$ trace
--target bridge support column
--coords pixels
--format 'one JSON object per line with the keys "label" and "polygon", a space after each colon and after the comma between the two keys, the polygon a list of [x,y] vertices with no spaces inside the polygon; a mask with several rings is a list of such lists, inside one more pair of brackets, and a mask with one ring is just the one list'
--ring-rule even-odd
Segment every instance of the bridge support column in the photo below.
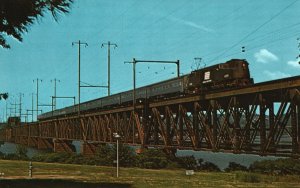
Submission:
{"label": "bridge support column", "polygon": [[298,149],[297,134],[298,136],[297,130],[298,132],[297,127],[297,117],[296,106],[295,104],[291,104],[291,126],[292,132],[291,130],[292,134],[292,152],[293,154],[297,154],[298,153]]}
{"label": "bridge support column", "polygon": [[213,143],[212,149],[216,151],[218,149],[217,146],[218,130],[218,123],[217,110],[218,110],[216,101],[214,100],[210,100],[212,109],[210,113],[211,113],[212,117],[212,123],[211,121],[212,129],[212,145]]}
{"label": "bridge support column", "polygon": [[233,149],[235,153],[237,153],[241,150],[239,149],[240,143],[240,128],[241,130],[240,123],[240,111],[239,104],[236,97],[234,97],[233,100],[233,118],[234,122],[233,125],[233,134],[234,138],[233,143]]}
{"label": "bridge support column", "polygon": [[13,141],[12,136],[12,129],[6,129],[5,132],[5,141],[8,142],[12,142]]}
{"label": "bridge support column", "polygon": [[37,148],[40,149],[52,149],[53,147],[53,143],[51,139],[38,138],[37,141]]}
{"label": "bridge support column", "polygon": [[297,128],[298,132],[297,130],[298,145],[298,153],[300,153],[300,106],[298,103],[297,106]]}
{"label": "bridge support column", "polygon": [[63,152],[72,153],[76,151],[75,147],[76,146],[72,145],[72,141],[68,140],[66,140],[54,139],[53,142],[54,146],[53,150],[55,151],[53,152]]}
{"label": "bridge support column", "polygon": [[19,144],[26,146],[28,145],[28,137],[26,136],[20,136],[20,143]]}
{"label": "bridge support column", "polygon": [[198,143],[200,143],[199,140],[200,137],[199,132],[199,116],[198,118],[199,112],[199,105],[196,101],[196,103],[194,103],[193,114],[193,129],[195,136],[195,146],[193,147],[198,148],[200,144]]}
{"label": "bridge support column", "polygon": [[34,137],[28,137],[28,145],[29,147],[33,147],[37,148],[38,146],[38,138]]}
{"label": "bridge support column", "polygon": [[15,136],[14,141],[15,144],[20,144],[21,142],[21,136]]}
{"label": "bridge support column", "polygon": [[268,134],[273,134],[270,137],[271,141],[269,142],[271,143],[270,146],[270,150],[271,152],[275,152],[276,150],[277,149],[273,146],[275,145],[274,138],[274,133],[273,135],[274,129],[275,120],[274,107],[274,103],[272,102],[270,102],[268,106],[269,110],[269,130],[270,128],[269,132],[271,132]]}
{"label": "bridge support column", "polygon": [[266,109],[265,100],[262,95],[261,93],[259,96],[260,103],[259,108],[260,117],[259,115],[260,120],[259,123],[260,139],[260,145],[261,149],[260,154],[263,155],[264,155],[265,150],[266,138],[266,121],[265,123],[266,115]]}
{"label": "bridge support column", "polygon": [[81,149],[81,153],[86,156],[91,156],[95,154],[97,150],[97,148],[99,145],[99,143],[92,143],[84,142],[83,144],[82,142]]}

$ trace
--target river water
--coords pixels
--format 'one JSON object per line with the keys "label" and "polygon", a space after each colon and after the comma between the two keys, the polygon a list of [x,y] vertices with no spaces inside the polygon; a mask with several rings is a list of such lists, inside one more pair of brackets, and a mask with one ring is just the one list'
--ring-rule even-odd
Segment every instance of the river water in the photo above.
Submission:
{"label": "river water", "polygon": [[[204,160],[205,161],[211,162],[215,164],[221,169],[228,167],[229,162],[233,162],[249,167],[249,165],[256,161],[264,160],[269,159],[273,160],[278,159],[278,157],[268,156],[261,157],[261,156],[249,154],[235,154],[227,153],[202,151],[184,150],[178,150],[177,152],[177,156],[189,156],[193,155],[195,158],[200,159],[200,158]],[[5,142],[0,148],[0,152],[7,154],[15,153],[16,151],[16,144]],[[38,153],[43,152],[33,148],[28,148],[27,157],[31,157]],[[79,141],[73,141],[73,145],[74,145],[76,149],[76,153],[80,153],[80,148],[81,142]]]}

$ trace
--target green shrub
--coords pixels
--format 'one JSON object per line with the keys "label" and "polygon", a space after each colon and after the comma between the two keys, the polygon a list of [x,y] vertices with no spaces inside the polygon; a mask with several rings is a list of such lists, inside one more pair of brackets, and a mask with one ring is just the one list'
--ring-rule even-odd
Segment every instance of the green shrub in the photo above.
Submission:
{"label": "green shrub", "polygon": [[259,175],[258,174],[250,173],[239,173],[237,174],[236,175],[236,180],[243,182],[252,183],[257,183],[261,182],[261,179]]}
{"label": "green shrub", "polygon": [[295,159],[288,158],[284,159],[270,160],[257,161],[250,165],[249,170],[253,172],[265,173],[270,174],[290,175],[294,174],[299,176],[300,172],[300,161],[299,159]]}
{"label": "green shrub", "polygon": [[45,155],[47,154],[37,154],[33,156],[31,160],[33,161],[40,162],[44,162],[47,156]]}
{"label": "green shrub", "polygon": [[[136,165],[136,156],[135,152],[132,147],[123,144],[119,144],[119,165],[123,167],[132,167]],[[117,156],[117,146],[115,143],[112,147],[112,151],[110,157],[110,159],[111,161],[116,160]]]}
{"label": "green shrub", "polygon": [[167,155],[161,150],[157,149],[145,149],[143,152],[138,155],[137,156],[137,166],[142,168],[157,169],[166,168],[169,162],[168,161]]}
{"label": "green shrub", "polygon": [[112,148],[107,144],[102,144],[98,146],[96,150],[95,157],[95,164],[98,165],[109,166],[113,164],[113,159],[116,158],[111,155],[113,155],[112,152]]}
{"label": "green shrub", "polygon": [[12,160],[20,160],[20,157],[16,154],[6,154],[3,159]]}
{"label": "green shrub", "polygon": [[213,163],[209,162],[205,162],[203,163],[201,162],[198,167],[197,170],[207,171],[212,172],[219,172],[221,171],[219,167]]}
{"label": "green shrub", "polygon": [[16,150],[16,155],[20,158],[18,159],[26,160],[28,158],[27,155],[27,151],[28,151],[26,146],[22,145],[17,145]]}
{"label": "green shrub", "polygon": [[178,164],[183,168],[187,169],[188,170],[196,170],[198,165],[197,162],[197,161],[194,156],[184,156],[182,157],[177,157]]}
{"label": "green shrub", "polygon": [[225,167],[225,172],[238,171],[248,171],[248,168],[247,167],[240,164],[234,162],[230,162],[228,167],[226,169]]}
{"label": "green shrub", "polygon": [[65,161],[63,162],[70,164],[85,164],[85,157],[83,155],[79,154],[69,154],[65,159]]}
{"label": "green shrub", "polygon": [[62,153],[53,153],[47,154],[46,158],[45,158],[44,162],[48,162],[50,163],[52,162],[63,163],[65,162],[70,158],[71,154],[64,152],[60,152]]}

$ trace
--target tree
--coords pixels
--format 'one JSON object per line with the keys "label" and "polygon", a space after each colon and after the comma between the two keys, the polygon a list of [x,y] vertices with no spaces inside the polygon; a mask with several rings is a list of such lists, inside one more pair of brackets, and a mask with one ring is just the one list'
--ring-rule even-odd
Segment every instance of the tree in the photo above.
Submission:
{"label": "tree", "polygon": [[177,159],[180,166],[188,170],[193,170],[197,169],[197,161],[194,156],[181,156],[183,157],[178,157]]}
{"label": "tree", "polygon": [[203,159],[199,159],[198,162],[199,163],[198,170],[210,171],[211,172],[217,172],[221,171],[219,167],[213,163],[206,161],[205,163]]}
{"label": "tree", "polygon": [[142,153],[138,154],[137,159],[137,165],[142,168],[155,169],[159,169],[167,167],[168,163],[168,159],[167,156],[162,150],[158,149],[145,149]]}
{"label": "tree", "polygon": [[17,145],[16,150],[16,155],[21,159],[27,159],[27,153],[28,151],[26,146],[21,145]]}
{"label": "tree", "polygon": [[[121,143],[119,143],[119,162],[120,166],[125,167],[131,167],[135,165],[136,161],[135,162],[136,157],[135,153],[132,147],[125,145]],[[112,147],[111,159],[116,159],[117,153],[117,146],[115,143]]]}
{"label": "tree", "polygon": [[0,45],[5,48],[10,48],[10,44],[7,44],[5,36],[9,36],[14,38],[18,40],[18,41],[22,41],[22,34],[28,31],[29,26],[30,26],[39,18],[44,16],[47,11],[50,11],[55,20],[57,21],[59,13],[63,13],[64,14],[69,12],[69,9],[74,0],[0,0],[0,17],[1,21],[0,26]]}
{"label": "tree", "polygon": [[6,100],[8,97],[8,93],[0,93],[0,101],[2,99]]}
{"label": "tree", "polygon": [[237,171],[248,171],[248,168],[247,167],[240,164],[234,162],[230,162],[228,166],[225,170],[226,172]]}
{"label": "tree", "polygon": [[114,157],[112,153],[112,148],[107,144],[102,144],[98,146],[96,150],[95,158],[97,166],[98,165],[112,165],[113,163]]}

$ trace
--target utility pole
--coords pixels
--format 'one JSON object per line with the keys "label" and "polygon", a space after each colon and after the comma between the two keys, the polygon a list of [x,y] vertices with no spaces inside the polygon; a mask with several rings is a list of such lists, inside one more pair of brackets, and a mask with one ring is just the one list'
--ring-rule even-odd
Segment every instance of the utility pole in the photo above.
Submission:
{"label": "utility pole", "polygon": [[117,46],[117,44],[112,43],[111,44],[109,40],[108,43],[102,43],[101,48],[103,48],[106,44],[108,48],[108,97],[110,94],[110,85],[111,87],[110,80],[110,46],[114,46],[115,49]]}
{"label": "utility pole", "polygon": [[10,118],[12,115],[12,110],[14,110],[14,108],[8,108],[10,112],[9,115]]}
{"label": "utility pole", "polygon": [[53,81],[52,79],[51,82],[54,82],[54,100],[52,106],[53,104],[53,107],[52,111],[56,109],[56,83],[61,81],[59,80],[56,79],[56,77]]}
{"label": "utility pole", "polygon": [[22,94],[21,92],[19,95],[19,111],[20,117],[21,119],[22,109],[22,96],[24,96],[23,92]]}
{"label": "utility pole", "polygon": [[300,38],[297,38],[298,43],[298,47],[299,53],[297,57],[296,56],[296,60],[298,60],[298,64],[300,64]]}
{"label": "utility pole", "polygon": [[[176,64],[177,68],[177,76],[179,79],[180,75],[180,62],[179,60],[175,61],[169,61],[151,60],[136,60],[134,57],[132,62],[127,62],[129,61],[124,62],[124,64],[129,63],[129,64],[133,64],[133,97],[133,113],[135,116],[136,106],[136,64],[139,63],[151,63],[168,64]],[[134,124],[133,127],[133,142],[134,144],[135,140],[134,136],[135,138],[134,132],[135,134]]]}
{"label": "utility pole", "polygon": [[[38,117],[39,107],[38,109],[39,105],[39,101],[38,103],[39,95],[39,82],[42,82],[42,80],[37,78],[36,81],[36,109],[37,115]],[[35,82],[35,80],[32,81]]]}
{"label": "utility pole", "polygon": [[6,102],[6,121],[7,123],[8,115],[8,109],[7,100]]}
{"label": "utility pole", "polygon": [[77,42],[72,42],[72,47],[75,44],[79,45],[78,46],[78,117],[80,117],[80,81],[81,83],[80,74],[80,64],[81,56],[80,58],[81,52],[81,45],[85,45],[86,48],[88,45],[87,43],[83,42],[80,41],[80,40]]}
{"label": "utility pole", "polygon": [[12,109],[14,112],[14,116],[17,116],[17,105],[19,105],[15,102],[16,103],[11,103],[11,105],[15,107],[11,108],[9,109]]}
{"label": "utility pole", "polygon": [[31,108],[32,112],[32,121],[30,122],[33,122],[34,110],[34,93],[32,93],[32,110]]}

